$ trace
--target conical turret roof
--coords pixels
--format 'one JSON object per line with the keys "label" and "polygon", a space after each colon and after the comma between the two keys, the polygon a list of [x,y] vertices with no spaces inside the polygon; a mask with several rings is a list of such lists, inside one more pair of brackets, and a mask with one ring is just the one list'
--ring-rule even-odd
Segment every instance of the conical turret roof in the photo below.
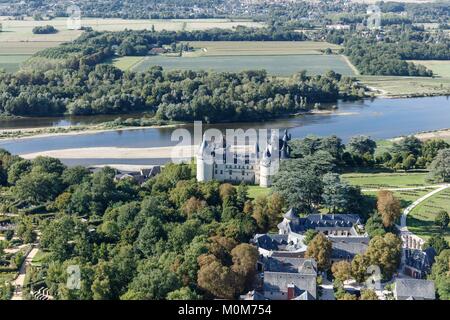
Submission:
{"label": "conical turret roof", "polygon": [[298,218],[298,217],[294,209],[292,207],[290,210],[283,215],[283,217],[289,220],[292,220]]}

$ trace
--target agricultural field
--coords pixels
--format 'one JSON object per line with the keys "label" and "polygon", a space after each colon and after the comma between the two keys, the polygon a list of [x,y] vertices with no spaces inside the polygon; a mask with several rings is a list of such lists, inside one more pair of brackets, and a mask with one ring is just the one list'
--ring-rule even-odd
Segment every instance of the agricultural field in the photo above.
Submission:
{"label": "agricultural field", "polygon": [[[412,232],[425,239],[428,239],[432,235],[441,231],[435,226],[434,221],[436,214],[440,211],[444,210],[450,213],[450,189],[446,189],[434,195],[420,204],[409,213],[407,217],[407,223],[408,229]],[[448,227],[444,234],[447,241],[450,241],[450,231]]]}
{"label": "agricultural field", "polygon": [[341,175],[343,179],[353,185],[357,185],[364,189],[376,189],[399,188],[409,188],[420,187],[428,185],[425,181],[426,173],[372,173],[368,174],[362,173],[349,173]]}
{"label": "agricultural field", "polygon": [[144,71],[153,66],[158,65],[168,70],[201,70],[223,72],[239,72],[245,70],[267,70],[268,74],[276,76],[286,77],[300,71],[305,70],[310,74],[323,74],[329,70],[333,70],[344,75],[352,76],[355,74],[343,57],[338,55],[311,55],[302,54],[286,56],[286,55],[224,56],[182,57],[156,56],[147,57],[133,68],[134,71]]}
{"label": "agricultural field", "polygon": [[384,76],[358,76],[357,79],[361,81],[365,85],[374,90],[378,91],[378,95],[389,97],[410,96],[444,95],[450,94],[450,78],[438,78],[416,77],[385,76]]}
{"label": "agricultural field", "polygon": [[411,60],[408,62],[412,62],[415,64],[419,64],[424,66],[432,71],[435,76],[444,77],[450,77],[450,61],[446,60]]}
{"label": "agricultural field", "polygon": [[129,57],[125,57],[115,58],[108,62],[111,63],[116,67],[124,71],[130,70],[131,69],[136,65],[141,62],[144,58],[145,57],[127,56]]}
{"label": "agricultural field", "polygon": [[30,55],[0,55],[0,70],[4,70],[8,72],[15,72],[20,69],[21,64],[23,63],[30,58]]}
{"label": "agricultural field", "polygon": [[[324,42],[305,41],[299,42],[271,42],[255,41],[249,42],[225,41],[217,42],[192,42],[188,44],[196,49],[191,52],[185,52],[182,57],[163,55],[147,57],[131,69],[135,71],[143,71],[155,65],[159,65],[168,70],[200,70],[224,72],[238,72],[244,70],[260,70],[265,69],[271,75],[284,77],[289,76],[296,72],[307,70],[309,74],[321,74],[329,70],[333,70],[344,75],[355,76],[355,71],[346,58],[340,55],[326,55],[321,51],[329,48],[335,52],[339,51],[339,46]],[[128,57],[118,58],[117,65],[123,64],[120,59],[128,60]]]}
{"label": "agricultural field", "polygon": [[[63,42],[71,41],[80,36],[83,31],[77,30],[67,30],[67,18],[56,18],[52,20],[44,21],[35,21],[30,18],[23,20],[9,20],[9,17],[0,17],[0,24],[1,22],[4,30],[0,34],[0,54],[33,54],[43,49],[56,46]],[[151,29],[152,25],[157,31],[162,30],[181,31],[204,30],[214,28],[220,28],[229,29],[241,25],[251,27],[263,27],[262,23],[254,22],[247,20],[213,19],[184,19],[162,20],[151,19],[145,20],[105,19],[89,18],[81,19],[81,25],[91,27],[95,30],[102,31],[121,31],[127,29],[134,30]],[[59,31],[54,34],[33,34],[32,29],[36,26],[44,26],[46,25],[52,25]],[[7,46],[2,44],[7,42]]]}
{"label": "agricultural field", "polygon": [[210,56],[258,56],[262,55],[266,56],[273,55],[314,55],[316,54],[321,55],[323,50],[330,48],[334,53],[341,49],[341,46],[325,42],[311,41],[300,41],[296,42],[292,41],[270,41],[264,42],[260,41],[256,42],[246,41],[198,41],[189,43],[195,50],[192,52],[187,52],[183,55],[187,57]]}

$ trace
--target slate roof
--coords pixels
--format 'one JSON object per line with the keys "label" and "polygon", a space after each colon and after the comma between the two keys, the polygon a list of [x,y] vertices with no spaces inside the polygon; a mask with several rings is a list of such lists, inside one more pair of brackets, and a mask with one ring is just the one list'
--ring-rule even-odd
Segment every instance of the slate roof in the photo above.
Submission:
{"label": "slate roof", "polygon": [[435,300],[435,287],[434,282],[429,280],[415,279],[404,279],[396,279],[395,284],[394,294],[397,299],[404,300],[402,299],[411,300],[415,300],[428,299]]}
{"label": "slate roof", "polygon": [[346,259],[348,258],[352,260],[355,255],[364,253],[367,250],[369,241],[370,239],[367,237],[337,237],[333,236],[328,238],[332,243],[332,254],[331,259]]}
{"label": "slate roof", "polygon": [[271,257],[263,258],[264,271],[277,272],[289,272],[306,274],[313,275],[317,275],[317,265],[314,259],[310,259],[295,257],[287,256],[273,256]]}
{"label": "slate roof", "polygon": [[282,245],[284,246],[287,245],[288,235],[272,234],[256,234],[253,239],[253,242],[259,247],[268,250],[279,250]]}
{"label": "slate roof", "polygon": [[298,233],[304,232],[309,229],[328,228],[345,229],[349,229],[356,225],[360,224],[361,220],[359,216],[355,214],[311,214],[305,217],[299,218],[296,212],[292,209],[283,215],[285,219],[278,225],[279,229],[286,231],[287,233],[291,231]]}
{"label": "slate roof", "polygon": [[406,257],[405,262],[406,266],[414,268],[422,272],[422,277],[431,272],[431,268],[435,260],[436,252],[434,248],[430,247],[422,251],[418,249],[408,249],[406,252]]}

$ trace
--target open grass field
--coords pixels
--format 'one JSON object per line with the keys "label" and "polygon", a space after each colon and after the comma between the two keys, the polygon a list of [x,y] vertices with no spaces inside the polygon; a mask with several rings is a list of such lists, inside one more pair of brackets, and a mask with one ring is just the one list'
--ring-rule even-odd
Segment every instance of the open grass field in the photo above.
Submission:
{"label": "open grass field", "polygon": [[0,69],[2,69],[8,72],[15,72],[20,69],[21,64],[30,58],[30,55],[0,55]]}
{"label": "open grass field", "polygon": [[433,74],[440,77],[450,77],[450,60],[411,60],[408,62],[412,62],[415,64],[420,64],[433,71]]}
{"label": "open grass field", "polygon": [[200,41],[196,42],[189,42],[189,45],[196,49],[195,51],[183,53],[186,57],[211,56],[229,56],[280,55],[296,55],[305,54],[307,55],[322,54],[321,50],[329,48],[336,52],[341,48],[340,46],[325,42],[311,41],[297,41],[299,42],[283,41],[266,42],[260,41],[255,42],[247,41],[219,41],[215,42],[211,41]]}
{"label": "open grass field", "polygon": [[248,194],[249,198],[254,199],[258,198],[260,196],[265,196],[269,194],[271,189],[270,188],[266,188],[255,185],[253,186],[249,186],[248,190]]}
{"label": "open grass field", "polygon": [[[408,229],[412,232],[425,239],[428,239],[432,235],[441,231],[435,226],[434,221],[436,215],[439,211],[444,210],[450,213],[450,190],[446,189],[436,194],[420,204],[410,212],[410,213],[407,217],[407,223]],[[450,241],[450,231],[448,227],[444,234],[447,241]]]}
{"label": "open grass field", "polygon": [[410,188],[423,186],[428,185],[425,181],[426,173],[372,173],[368,174],[364,173],[349,173],[341,175],[343,179],[353,185],[357,185],[364,189],[372,189],[395,188]]}
{"label": "open grass field", "polygon": [[[30,18],[23,20],[9,20],[9,17],[0,17],[0,22],[3,26],[3,32],[0,33],[0,54],[32,54],[45,48],[56,46],[63,42],[72,41],[81,35],[82,31],[76,30],[67,30],[67,18],[58,18],[48,21],[35,21]],[[127,29],[134,30],[151,29],[152,25],[157,31],[165,29],[166,30],[177,31],[184,30],[188,31],[197,30],[204,30],[214,28],[219,28],[230,29],[239,25],[254,27],[262,27],[263,23],[254,22],[247,20],[213,19],[174,19],[170,20],[154,19],[133,20],[85,18],[81,20],[81,25],[91,27],[95,30],[102,31],[121,31]],[[36,26],[43,26],[45,25],[53,25],[59,32],[55,34],[45,35],[36,35],[32,33],[32,29]]]}
{"label": "open grass field", "polygon": [[416,77],[377,76],[358,76],[358,78],[362,83],[371,88],[378,91],[380,95],[389,97],[408,96],[444,95],[450,94],[450,78],[438,78]]}
{"label": "open grass field", "polygon": [[333,70],[344,75],[352,76],[354,73],[343,57],[338,55],[311,55],[301,54],[299,55],[258,55],[250,56],[246,55],[240,56],[216,56],[182,57],[156,56],[147,57],[133,68],[134,71],[144,71],[153,66],[158,65],[168,70],[201,70],[223,72],[239,72],[245,70],[259,70],[266,69],[269,75],[285,77],[300,71],[305,70],[310,74],[322,74],[329,70]]}
{"label": "open grass field", "polygon": [[[404,209],[410,205],[416,200],[430,192],[436,189],[431,187],[430,188],[414,190],[397,191],[393,191],[394,196],[398,198],[399,199],[401,203],[401,207]],[[376,200],[377,192],[375,191],[368,191],[366,192],[362,192],[366,195],[374,197]]]}
{"label": "open grass field", "polygon": [[115,58],[108,62],[111,63],[116,67],[124,71],[126,71],[131,69],[145,58],[143,57],[127,56],[129,57],[125,57]]}

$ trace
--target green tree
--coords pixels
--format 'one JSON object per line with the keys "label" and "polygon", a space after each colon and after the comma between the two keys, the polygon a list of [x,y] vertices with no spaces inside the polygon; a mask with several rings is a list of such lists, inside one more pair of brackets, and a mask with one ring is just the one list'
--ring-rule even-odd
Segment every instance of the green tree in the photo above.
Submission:
{"label": "green tree", "polygon": [[200,300],[201,296],[195,292],[195,291],[188,287],[183,287],[181,288],[168,293],[167,298],[167,300]]}
{"label": "green tree", "polygon": [[438,212],[435,218],[435,223],[441,230],[445,230],[448,226],[450,219],[449,215],[446,211],[442,210]]}
{"label": "green tree", "polygon": [[341,181],[339,175],[335,173],[328,173],[323,176],[323,195],[322,193],[323,205],[328,209],[330,213],[335,213],[338,211],[345,209],[348,205],[349,200],[348,198],[350,186],[346,183]]}
{"label": "green tree", "polygon": [[369,137],[360,135],[362,136],[356,136],[351,138],[348,143],[347,146],[348,151],[353,154],[357,156],[362,157],[367,153],[371,155],[373,155],[375,151],[376,147],[376,142],[369,138]]}
{"label": "green tree", "polygon": [[438,256],[443,250],[450,248],[448,243],[442,234],[434,234],[426,241],[423,247],[423,249],[430,247],[434,248]]}
{"label": "green tree", "polygon": [[434,281],[437,293],[440,300],[450,300],[450,249],[445,249],[435,258],[435,262],[432,267],[432,271],[429,278]]}
{"label": "green tree", "polygon": [[430,165],[429,170],[428,180],[432,182],[439,183],[450,182],[450,149],[443,149],[438,152],[436,157]]}

